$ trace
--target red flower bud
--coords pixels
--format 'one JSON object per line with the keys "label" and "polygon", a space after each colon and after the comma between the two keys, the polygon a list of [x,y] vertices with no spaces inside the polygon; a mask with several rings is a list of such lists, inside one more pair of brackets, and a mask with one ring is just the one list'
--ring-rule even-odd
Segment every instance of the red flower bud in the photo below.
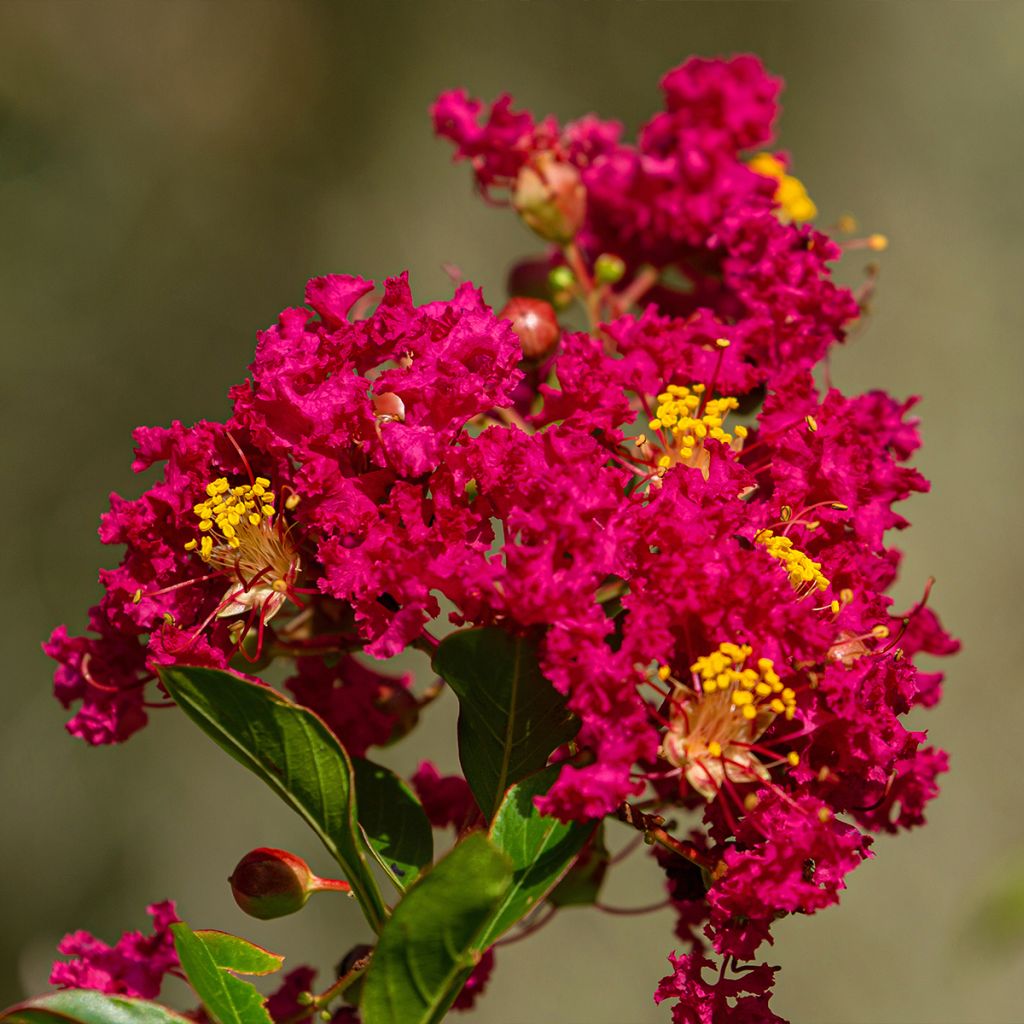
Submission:
{"label": "red flower bud", "polygon": [[586,190],[575,167],[571,164],[558,160],[552,153],[540,153],[530,163],[523,166],[518,175],[512,199],[514,207],[528,226],[545,240],[564,245],[572,240],[582,225],[586,210]]}
{"label": "red flower bud", "polygon": [[302,908],[313,892],[325,890],[351,891],[347,882],[320,878],[313,874],[304,860],[287,851],[270,848],[259,848],[245,855],[235,868],[229,880],[236,903],[245,913],[260,919],[272,919],[296,912]]}
{"label": "red flower bud", "polygon": [[532,359],[541,359],[550,353],[558,342],[560,330],[553,307],[547,302],[538,299],[522,298],[512,298],[505,306],[498,316],[512,321],[512,328],[520,339],[525,357]]}

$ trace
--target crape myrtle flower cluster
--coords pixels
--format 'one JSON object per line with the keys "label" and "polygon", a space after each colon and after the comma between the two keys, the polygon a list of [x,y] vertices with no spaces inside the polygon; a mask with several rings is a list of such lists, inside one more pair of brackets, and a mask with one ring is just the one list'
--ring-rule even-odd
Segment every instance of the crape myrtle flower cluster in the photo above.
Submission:
{"label": "crape myrtle flower cluster", "polygon": [[[147,722],[147,708],[166,705],[155,670],[174,663],[257,672],[272,659],[295,659],[287,687],[357,755],[406,735],[437,686],[416,694],[412,680],[372,666],[412,646],[429,651],[448,624],[496,627],[540,640],[541,667],[581,724],[541,810],[567,821],[619,816],[652,836],[687,951],[673,956],[655,999],[672,1000],[674,1021],[779,1021],[767,1003],[776,968],[754,964],[777,918],[835,904],[847,874],[870,854],[871,833],[920,825],[947,758],[901,721],[910,710],[939,700],[941,676],[915,668],[914,657],[957,650],[926,602],[896,610],[888,594],[901,562],[887,535],[908,525],[892,506],[929,485],[907,462],[919,444],[912,405],[879,391],[853,397],[817,382],[829,352],[863,314],[858,296],[832,282],[831,265],[845,249],[883,249],[881,235],[838,243],[811,223],[818,212],[783,152],[771,149],[780,83],[752,56],[690,60],[663,77],[664,107],[627,143],[620,124],[588,116],[565,125],[516,110],[507,95],[488,106],[458,90],[439,97],[432,110],[435,129],[469,165],[487,201],[512,207],[549,247],[512,271],[513,300],[497,313],[469,283],[458,283],[452,299],[416,306],[405,274],[383,284],[335,274],[308,282],[304,306],[288,309],[260,336],[248,379],[233,388],[228,422],[137,430],[135,470],[163,463],[163,477],[136,500],[113,496],[99,535],[127,552],[118,568],[100,573],[104,592],[82,637],[57,628],[45,649],[57,662],[56,697],[75,712],[67,729],[93,745],[124,741]],[[462,834],[485,823],[464,781],[423,765],[413,781],[433,824]],[[113,954],[78,936],[61,948],[80,959],[55,969],[54,980],[121,992],[150,993],[150,979],[103,967]],[[469,1004],[492,969],[487,956],[462,997]],[[662,828],[670,811],[688,822],[689,832]],[[582,331],[566,325],[580,311],[588,318]]]}

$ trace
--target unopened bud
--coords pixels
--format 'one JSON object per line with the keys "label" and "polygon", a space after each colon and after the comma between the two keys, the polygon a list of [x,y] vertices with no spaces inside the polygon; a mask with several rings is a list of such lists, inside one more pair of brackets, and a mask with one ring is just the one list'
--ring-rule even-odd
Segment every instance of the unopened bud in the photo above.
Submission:
{"label": "unopened bud", "polygon": [[380,395],[375,395],[372,400],[376,419],[380,422],[403,422],[405,418],[405,404],[397,394],[387,392]]}
{"label": "unopened bud", "polygon": [[558,160],[552,153],[541,153],[521,169],[517,178],[512,200],[514,207],[528,226],[543,239],[560,244],[566,244],[572,240],[582,225],[586,209],[586,192],[577,170],[572,164]]}
{"label": "unopened bud", "polygon": [[259,848],[248,853],[238,864],[229,879],[235,901],[244,912],[259,919],[271,919],[294,913],[301,909],[316,888],[313,875],[304,860],[284,850],[268,848]]}
{"label": "unopened bud", "polygon": [[539,360],[545,357],[554,349],[558,342],[560,330],[553,307],[547,302],[538,299],[520,298],[512,298],[499,313],[500,317],[511,321],[512,328],[520,340],[525,358]]}
{"label": "unopened bud", "polygon": [[625,274],[626,266],[624,261],[619,257],[612,254],[602,253],[595,262],[594,271],[596,281],[601,284],[613,285],[619,282]]}
{"label": "unopened bud", "polygon": [[560,265],[552,268],[548,275],[548,282],[550,290],[554,293],[565,292],[570,290],[575,283],[575,276],[570,268],[564,265]]}
{"label": "unopened bud", "polygon": [[244,912],[261,919],[270,919],[293,913],[302,908],[312,893],[320,891],[336,891],[352,895],[350,883],[342,880],[320,878],[312,873],[305,861],[287,851],[270,848],[260,848],[250,852],[239,862],[229,880],[235,900]]}

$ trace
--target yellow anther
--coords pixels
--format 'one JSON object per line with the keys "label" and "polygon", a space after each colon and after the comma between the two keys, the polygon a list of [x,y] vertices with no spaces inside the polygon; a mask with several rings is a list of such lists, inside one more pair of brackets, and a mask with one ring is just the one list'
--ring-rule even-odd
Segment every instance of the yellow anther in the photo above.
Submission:
{"label": "yellow anther", "polygon": [[[254,483],[254,488],[259,487],[265,489],[270,487],[270,480],[266,478],[262,477],[256,477]],[[256,493],[263,493],[261,491]]]}
{"label": "yellow anther", "polygon": [[737,437],[741,439],[745,439],[749,433],[748,428],[742,425],[739,425],[734,428],[734,432]]}
{"label": "yellow anther", "polygon": [[732,694],[732,703],[736,706],[741,707],[754,703],[754,697],[752,693],[747,690],[740,689]]}
{"label": "yellow anther", "polygon": [[773,179],[777,182],[774,200],[779,204],[779,213],[782,219],[797,222],[812,220],[818,213],[816,206],[809,196],[803,183],[797,178],[786,173],[785,165],[769,153],[765,152],[755,155],[748,163],[748,167],[756,173]]}
{"label": "yellow anther", "polygon": [[754,719],[757,715],[757,709],[752,705],[746,705],[741,708],[742,717],[748,720]]}
{"label": "yellow anther", "polygon": [[755,685],[755,693],[761,697],[769,696],[772,692],[772,688],[768,683],[760,682]]}
{"label": "yellow anther", "polygon": [[752,811],[756,809],[760,803],[758,796],[754,793],[748,793],[744,798],[744,806],[747,811]]}
{"label": "yellow anther", "polygon": [[718,338],[715,342],[716,346],[722,349],[728,348],[731,344],[729,339],[722,338]]}
{"label": "yellow anther", "polygon": [[718,741],[713,740],[708,743],[707,749],[710,756],[715,757],[720,757],[722,753],[722,746]]}
{"label": "yellow anther", "polygon": [[795,767],[799,764],[800,760],[798,753],[794,751],[790,751],[787,755],[787,761],[791,766]]}
{"label": "yellow anther", "polygon": [[134,605],[140,603],[142,596],[142,592],[141,587],[134,592],[132,600]]}
{"label": "yellow anther", "polygon": [[872,628],[871,632],[874,637],[878,639],[884,639],[889,637],[890,633],[889,628],[884,625],[877,625]]}
{"label": "yellow anther", "polygon": [[769,708],[777,714],[782,714],[785,710],[785,705],[782,700],[775,698],[769,703]]}
{"label": "yellow anther", "polygon": [[872,251],[879,252],[885,251],[889,245],[888,237],[883,234],[876,233],[869,236],[868,241],[868,246]]}
{"label": "yellow anther", "polygon": [[830,604],[830,609],[833,614],[838,614],[841,608],[840,603],[838,600],[833,599]]}
{"label": "yellow anther", "polygon": [[794,547],[791,539],[785,536],[778,536],[768,528],[755,535],[755,543],[764,546],[768,554],[781,563],[788,573],[790,582],[801,598],[806,596],[815,589],[824,590],[830,586],[830,581],[822,574],[820,563],[813,561],[805,554]]}
{"label": "yellow anther", "polygon": [[663,681],[668,679],[671,673],[671,668],[667,665],[661,665],[657,671],[658,678]]}
{"label": "yellow anther", "polygon": [[830,821],[832,817],[832,812],[828,808],[822,807],[818,813],[819,820],[823,823]]}
{"label": "yellow anther", "polygon": [[818,430],[818,426],[816,420],[812,415],[808,414],[805,418],[808,427],[812,432],[816,432]]}

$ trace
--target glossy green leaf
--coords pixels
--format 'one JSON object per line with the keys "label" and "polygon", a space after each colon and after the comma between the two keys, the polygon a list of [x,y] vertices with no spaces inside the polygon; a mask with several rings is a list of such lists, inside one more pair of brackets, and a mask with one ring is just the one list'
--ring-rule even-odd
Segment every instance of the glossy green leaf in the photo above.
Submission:
{"label": "glossy green leaf", "polygon": [[431,863],[433,855],[433,835],[431,825],[419,801],[407,783],[388,769],[363,758],[353,757],[352,761],[359,812],[359,821],[374,855],[401,893],[409,888],[424,867]]}
{"label": "glossy green leaf", "polygon": [[509,787],[544,767],[551,752],[574,737],[578,726],[561,696],[540,672],[535,646],[529,639],[513,637],[496,627],[458,631],[443,639],[434,656],[434,667],[456,694],[460,703],[458,731],[460,761],[469,786],[486,817],[490,820]]}
{"label": "glossy green leaf", "polygon": [[513,879],[482,938],[484,947],[489,946],[539,904],[558,883],[595,830],[597,822],[564,822],[541,814],[534,805],[534,798],[545,794],[557,778],[561,766],[553,765],[519,783],[510,790],[500,806],[490,830],[492,844],[506,854],[513,864]]}
{"label": "glossy green leaf", "polygon": [[92,990],[69,989],[22,1002],[0,1013],[0,1020],[5,1024],[194,1024],[174,1011],[151,1001],[123,996],[110,996]]}
{"label": "glossy green leaf", "polygon": [[408,890],[380,935],[366,978],[359,1009],[364,1024],[435,1024],[443,1019],[482,952],[481,937],[511,884],[512,870],[507,857],[493,847],[484,833],[472,833],[461,842]]}
{"label": "glossy green leaf", "polygon": [[306,820],[341,867],[373,929],[379,931],[388,913],[367,860],[367,846],[358,826],[356,797],[349,756],[322,720],[309,709],[296,705],[269,687],[248,681],[230,673],[209,669],[177,666],[161,669],[161,680],[172,698],[226,752],[257,775]]}
{"label": "glossy green leaf", "polygon": [[[252,984],[237,977],[219,964],[201,937],[196,934],[182,921],[171,926],[176,951],[185,975],[202,1002],[209,1016],[218,1024],[272,1024],[265,1006],[266,999]],[[225,952],[223,944],[218,942],[219,952]]]}
{"label": "glossy green leaf", "polygon": [[216,930],[196,930],[194,933],[205,945],[218,967],[248,975],[266,975],[279,971],[284,961],[284,957],[232,934]]}
{"label": "glossy green leaf", "polygon": [[604,839],[604,822],[602,821],[592,838],[583,848],[576,860],[563,878],[547,897],[549,903],[561,908],[573,906],[589,906],[597,901],[609,864],[611,856]]}

